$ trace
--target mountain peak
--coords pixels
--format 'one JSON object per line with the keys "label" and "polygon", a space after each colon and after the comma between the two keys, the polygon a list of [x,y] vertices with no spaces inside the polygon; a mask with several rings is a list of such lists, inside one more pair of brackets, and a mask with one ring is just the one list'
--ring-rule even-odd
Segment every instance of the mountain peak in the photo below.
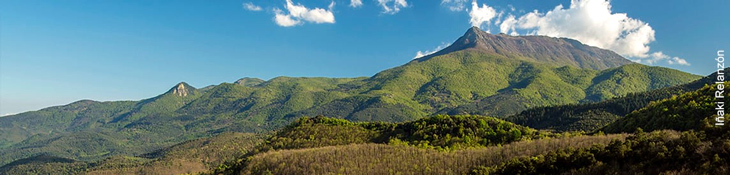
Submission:
{"label": "mountain peak", "polygon": [[193,94],[196,89],[188,84],[184,82],[180,82],[167,92],[178,96],[184,97]]}
{"label": "mountain peak", "polygon": [[470,28],[466,31],[465,35],[469,34],[473,34],[484,33],[484,31],[483,31],[478,27],[474,26]]}
{"label": "mountain peak", "polygon": [[458,46],[463,46],[459,48],[470,48],[477,47],[480,45],[484,45],[484,43],[482,39],[488,38],[490,34],[484,31],[483,31],[479,28],[474,26],[470,28],[465,32],[463,36],[458,39],[453,45]]}
{"label": "mountain peak", "polygon": [[425,61],[434,57],[464,50],[473,51],[529,61],[545,63],[557,66],[571,66],[599,70],[616,67],[623,65],[632,63],[630,60],[626,59],[612,51],[586,45],[576,40],[565,38],[557,38],[545,36],[513,36],[504,34],[494,35],[484,31],[477,27],[471,27],[451,45],[433,54],[413,60],[417,62]]}

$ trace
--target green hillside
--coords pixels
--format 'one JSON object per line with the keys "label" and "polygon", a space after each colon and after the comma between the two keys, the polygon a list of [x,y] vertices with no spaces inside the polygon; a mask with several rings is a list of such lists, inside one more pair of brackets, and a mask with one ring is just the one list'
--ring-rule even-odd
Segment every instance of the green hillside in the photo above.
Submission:
{"label": "green hillside", "polygon": [[[559,149],[543,155],[516,158],[498,165],[483,166],[474,171],[475,174],[534,174],[538,173],[553,174],[702,174],[730,174],[728,167],[730,159],[730,125],[714,126],[717,115],[714,94],[717,86],[706,85],[701,89],[651,103],[647,106],[631,113],[601,129],[608,133],[636,133],[623,141],[614,141],[607,145],[595,146],[588,148],[575,148]],[[649,134],[643,131],[654,131]],[[730,84],[725,82],[725,87]]]}
{"label": "green hillside", "polygon": [[[704,137],[704,134],[690,131],[680,133],[675,131],[656,131],[651,133],[638,132],[622,141],[613,141],[606,145],[597,145],[582,148],[570,147],[535,156],[530,156],[515,158],[496,165],[484,165],[476,168],[470,173],[475,174],[569,174],[583,175],[602,174],[686,174],[691,175],[698,174],[730,174],[728,167],[730,158],[730,141],[728,137],[721,138],[715,137]],[[726,128],[724,132],[729,132]]]}
{"label": "green hillside", "polygon": [[[0,154],[7,155],[12,159],[4,159],[3,163],[47,152],[57,155],[74,155],[74,159],[85,160],[96,159],[117,154],[110,149],[101,152],[97,148],[73,147],[69,150],[39,148],[29,149],[29,145],[39,145],[55,139],[70,139],[83,138],[88,136],[74,136],[86,131],[108,134],[108,141],[130,140],[116,145],[125,149],[116,149],[119,154],[138,154],[168,146],[186,140],[207,136],[221,132],[263,132],[281,127],[301,116],[325,114],[354,121],[410,121],[420,117],[443,112],[449,109],[468,109],[449,113],[512,114],[531,107],[577,103],[587,100],[586,92],[594,86],[593,79],[597,76],[620,71],[597,71],[567,67],[551,68],[544,65],[502,58],[493,58],[480,53],[459,52],[418,63],[412,63],[380,73],[368,79],[292,78],[284,77],[276,78],[252,87],[225,83],[202,92],[191,88],[185,97],[171,91],[157,97],[137,102],[104,102],[82,101],[69,105],[0,118],[3,124],[2,132],[4,149],[0,150]],[[673,74],[661,75],[690,82],[695,76],[683,73],[678,75]],[[500,77],[499,70],[486,72],[491,67],[500,67],[507,70]],[[627,67],[638,67],[646,69],[665,69],[638,65],[629,65],[615,69]],[[450,60],[457,60],[456,68],[447,69]],[[476,80],[468,80],[463,77],[477,77]],[[475,103],[478,108],[467,108]],[[461,59],[452,58],[461,54]],[[496,82],[486,84],[476,82]],[[630,71],[627,76],[633,75]]]}
{"label": "green hillside", "polygon": [[[706,134],[716,134],[727,137],[730,135],[727,131],[728,126],[714,126],[715,119],[718,115],[716,108],[716,101],[725,102],[729,101],[725,99],[715,99],[715,92],[717,89],[714,84],[710,84],[696,91],[689,92],[676,96],[651,103],[645,107],[633,112],[601,129],[602,131],[610,133],[629,132],[635,132],[639,127],[645,131],[664,130],[668,129],[682,131],[687,131],[692,130],[709,132]],[[726,86],[730,84],[725,82]]]}
{"label": "green hillside", "polygon": [[[630,93],[624,96],[618,97],[598,102],[552,106],[533,108],[505,118],[507,120],[522,125],[538,129],[545,129],[559,131],[583,131],[590,132],[600,128],[634,111],[642,108],[646,106],[651,102],[668,98],[688,92],[697,90],[708,84],[714,83],[716,72],[698,80],[685,84],[658,89],[644,92]],[[730,69],[725,69],[725,71],[730,71]]]}

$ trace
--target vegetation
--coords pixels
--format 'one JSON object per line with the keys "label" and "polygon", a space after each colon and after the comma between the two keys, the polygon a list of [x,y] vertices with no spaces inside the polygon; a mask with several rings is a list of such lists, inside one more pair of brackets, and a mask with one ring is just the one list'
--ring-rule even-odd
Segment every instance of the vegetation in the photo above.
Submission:
{"label": "vegetation", "polygon": [[[456,150],[447,152],[395,144],[357,144],[301,149],[280,150],[263,153],[247,158],[248,162],[244,168],[240,170],[241,174],[349,174],[466,174],[479,165],[496,165],[515,157],[539,155],[556,149],[568,147],[582,148],[589,147],[594,144],[606,144],[615,139],[622,139],[625,135],[609,135],[605,136],[583,136],[545,139],[515,142],[501,146],[491,146],[487,147]],[[239,174],[234,171],[228,174]]]}
{"label": "vegetation", "polygon": [[336,174],[358,172],[354,174],[405,173],[433,173],[462,174],[485,162],[496,164],[513,157],[528,155],[537,155],[568,146],[585,147],[601,143],[605,144],[614,139],[621,139],[627,135],[610,135],[582,136],[578,133],[553,134],[541,132],[490,117],[462,115],[456,116],[439,115],[410,122],[400,123],[368,122],[355,123],[346,120],[325,117],[301,118],[267,140],[265,144],[235,161],[229,162],[212,172],[214,174],[236,174],[240,172],[246,174]]}
{"label": "vegetation", "polygon": [[[594,131],[633,112],[646,106],[651,102],[669,98],[676,95],[697,90],[708,84],[714,83],[716,72],[703,78],[693,82],[677,86],[668,87],[650,91],[634,93],[630,93],[624,96],[599,102],[589,103],[539,107],[527,110],[515,115],[510,116],[504,119],[518,124],[538,129],[544,129],[558,131],[584,131],[589,132]],[[724,71],[730,71],[729,68]]]}
{"label": "vegetation", "polygon": [[481,166],[472,171],[473,174],[562,174],[566,173],[573,174],[729,174],[730,141],[726,138],[717,140],[709,138],[703,138],[701,134],[691,131],[681,133],[664,131],[657,131],[649,134],[640,131],[636,135],[628,137],[625,141],[614,141],[606,146],[598,145],[587,148],[569,148],[551,152],[543,155],[515,158],[496,166]]}
{"label": "vegetation", "polygon": [[[605,132],[613,133],[624,132],[634,132],[637,128],[641,128],[646,131],[650,131],[668,129],[683,131],[694,130],[710,132],[714,134],[722,134],[720,127],[714,125],[717,114],[714,94],[716,90],[716,86],[707,85],[699,90],[686,93],[666,99],[651,103],[647,106],[639,110],[635,111],[623,118],[601,129]],[[721,102],[728,102],[724,98]],[[727,81],[724,85],[730,85]]]}

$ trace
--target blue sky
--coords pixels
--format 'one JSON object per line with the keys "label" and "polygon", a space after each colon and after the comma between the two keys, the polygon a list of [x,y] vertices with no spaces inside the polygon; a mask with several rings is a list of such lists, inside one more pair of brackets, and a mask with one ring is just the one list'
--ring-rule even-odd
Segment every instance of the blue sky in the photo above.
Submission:
{"label": "blue sky", "polygon": [[232,82],[243,77],[273,78],[278,76],[313,77],[348,77],[371,76],[382,70],[404,64],[414,58],[418,52],[424,53],[449,44],[474,24],[492,33],[535,34],[575,38],[589,44],[613,50],[631,59],[645,64],[669,67],[704,76],[713,71],[716,49],[730,49],[730,16],[723,12],[730,10],[730,0],[713,0],[697,2],[679,1],[579,0],[479,0],[475,4],[468,0],[440,0],[426,1],[404,0],[257,0],[175,1],[85,0],[63,1],[29,0],[0,0],[0,114],[9,114],[69,103],[80,99],[107,100],[136,100],[152,97],[164,92],[177,83],[184,81],[196,87]]}

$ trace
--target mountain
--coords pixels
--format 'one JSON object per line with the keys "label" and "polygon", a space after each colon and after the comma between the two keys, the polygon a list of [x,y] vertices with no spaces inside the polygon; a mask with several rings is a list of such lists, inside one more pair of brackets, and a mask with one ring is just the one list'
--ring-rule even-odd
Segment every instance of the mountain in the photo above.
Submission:
{"label": "mountain", "polygon": [[489,34],[472,27],[449,48],[436,53],[378,73],[371,77],[348,78],[300,77],[278,77],[265,81],[252,78],[243,78],[234,83],[224,83],[197,89],[185,83],[178,83],[161,95],[139,101],[101,102],[86,100],[60,106],[0,118],[0,154],[4,159],[0,160],[0,165],[24,158],[46,154],[82,161],[92,161],[119,155],[137,155],[168,147],[186,140],[212,136],[224,132],[265,132],[281,128],[301,117],[323,115],[355,121],[376,121],[405,122],[439,114],[479,114],[500,117],[509,116],[534,107],[584,103],[609,99],[615,97],[694,81],[698,76],[671,69],[634,64],[610,51],[584,45],[574,40],[533,36],[521,37]]}
{"label": "mountain", "polygon": [[671,69],[659,67],[653,67],[637,64],[627,65],[598,72],[594,72],[585,69],[581,70],[568,67],[562,67],[549,70],[539,70],[543,74],[533,75],[527,79],[533,85],[524,85],[526,82],[517,82],[514,87],[518,87],[510,91],[504,91],[500,94],[484,98],[462,105],[442,109],[439,113],[452,114],[458,114],[463,113],[498,116],[509,116],[531,108],[592,102],[597,102],[638,92],[642,92],[696,80],[698,76]]}
{"label": "mountain", "polygon": [[510,58],[536,62],[546,63],[556,66],[563,66],[567,65],[587,69],[602,70],[632,63],[632,62],[611,51],[583,44],[576,40],[565,38],[556,38],[544,36],[512,36],[504,34],[494,35],[488,33],[476,27],[472,27],[461,37],[448,47],[431,55],[414,60],[418,62],[424,61],[437,56],[444,55],[454,52],[464,50],[476,51],[486,53],[498,55]]}

